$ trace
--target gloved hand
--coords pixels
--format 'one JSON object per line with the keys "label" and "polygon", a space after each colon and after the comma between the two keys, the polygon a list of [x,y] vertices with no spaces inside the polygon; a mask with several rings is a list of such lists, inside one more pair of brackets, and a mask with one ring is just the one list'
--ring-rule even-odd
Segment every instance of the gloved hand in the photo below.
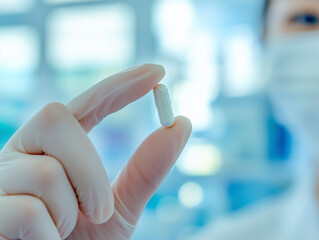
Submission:
{"label": "gloved hand", "polygon": [[131,102],[140,98],[152,89],[163,77],[165,73],[161,66],[148,64],[119,73],[102,81],[74,99],[69,104],[51,103],[45,107],[20,129],[14,134],[0,153],[0,239],[47,240],[70,239],[82,240],[109,239],[120,240],[129,239],[144,207],[163,179],[170,170],[188,140],[191,130],[191,125],[188,119],[177,116],[175,125],[169,129],[160,128],[148,137],[141,145],[111,185],[101,161],[87,134],[98,123],[109,114],[117,111]]}

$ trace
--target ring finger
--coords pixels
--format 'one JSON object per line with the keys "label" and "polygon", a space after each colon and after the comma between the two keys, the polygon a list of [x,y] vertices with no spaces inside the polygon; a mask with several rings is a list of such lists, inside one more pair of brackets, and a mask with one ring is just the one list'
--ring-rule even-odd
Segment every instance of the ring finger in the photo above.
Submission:
{"label": "ring finger", "polygon": [[72,231],[76,223],[78,214],[78,203],[74,192],[61,164],[57,160],[52,157],[41,155],[29,155],[21,153],[21,156],[7,163],[7,170],[0,174],[0,186],[7,195],[32,195],[42,200],[46,206],[54,221],[62,239],[66,238]]}
{"label": "ring finger", "polygon": [[42,201],[34,197],[28,196],[5,196],[0,198],[0,235],[4,237],[0,240],[5,239],[40,240],[46,239],[47,240],[59,240],[61,239],[57,230],[45,206]]}

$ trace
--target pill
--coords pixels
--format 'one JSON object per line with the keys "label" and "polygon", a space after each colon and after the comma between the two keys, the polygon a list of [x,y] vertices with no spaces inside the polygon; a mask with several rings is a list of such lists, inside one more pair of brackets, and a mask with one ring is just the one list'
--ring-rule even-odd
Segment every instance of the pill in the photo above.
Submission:
{"label": "pill", "polygon": [[160,121],[163,127],[170,127],[174,124],[175,120],[175,119],[171,105],[170,99],[167,87],[163,84],[158,84],[153,88],[154,97],[157,109]]}

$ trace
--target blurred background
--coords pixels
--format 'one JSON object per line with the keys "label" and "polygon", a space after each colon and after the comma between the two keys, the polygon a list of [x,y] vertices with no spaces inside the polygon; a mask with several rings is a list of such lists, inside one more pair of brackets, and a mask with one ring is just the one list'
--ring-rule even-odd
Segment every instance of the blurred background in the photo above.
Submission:
{"label": "blurred background", "polygon": [[[284,129],[274,121],[267,99],[264,94],[262,75],[258,75],[262,58],[262,44],[260,38],[262,0],[100,0],[0,0],[0,149],[20,126],[44,105],[52,101],[60,101],[66,103],[75,96],[103,78],[122,70],[146,62],[154,62],[165,66],[167,74],[163,81],[169,88],[175,114],[188,116],[193,124],[193,133],[190,141],[175,167],[146,207],[132,239],[180,239],[199,230],[210,222],[282,192],[290,186],[292,173],[288,159],[291,139]],[[112,180],[145,137],[160,126],[152,93],[106,119],[89,134],[99,153]]]}

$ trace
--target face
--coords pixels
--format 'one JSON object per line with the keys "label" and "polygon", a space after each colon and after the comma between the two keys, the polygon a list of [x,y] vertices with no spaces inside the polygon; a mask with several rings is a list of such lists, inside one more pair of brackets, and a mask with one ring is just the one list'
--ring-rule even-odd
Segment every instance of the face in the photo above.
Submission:
{"label": "face", "polygon": [[303,32],[314,31],[319,30],[319,0],[272,0],[269,11],[268,20],[266,26],[266,39],[269,40],[280,37],[284,35]]}

